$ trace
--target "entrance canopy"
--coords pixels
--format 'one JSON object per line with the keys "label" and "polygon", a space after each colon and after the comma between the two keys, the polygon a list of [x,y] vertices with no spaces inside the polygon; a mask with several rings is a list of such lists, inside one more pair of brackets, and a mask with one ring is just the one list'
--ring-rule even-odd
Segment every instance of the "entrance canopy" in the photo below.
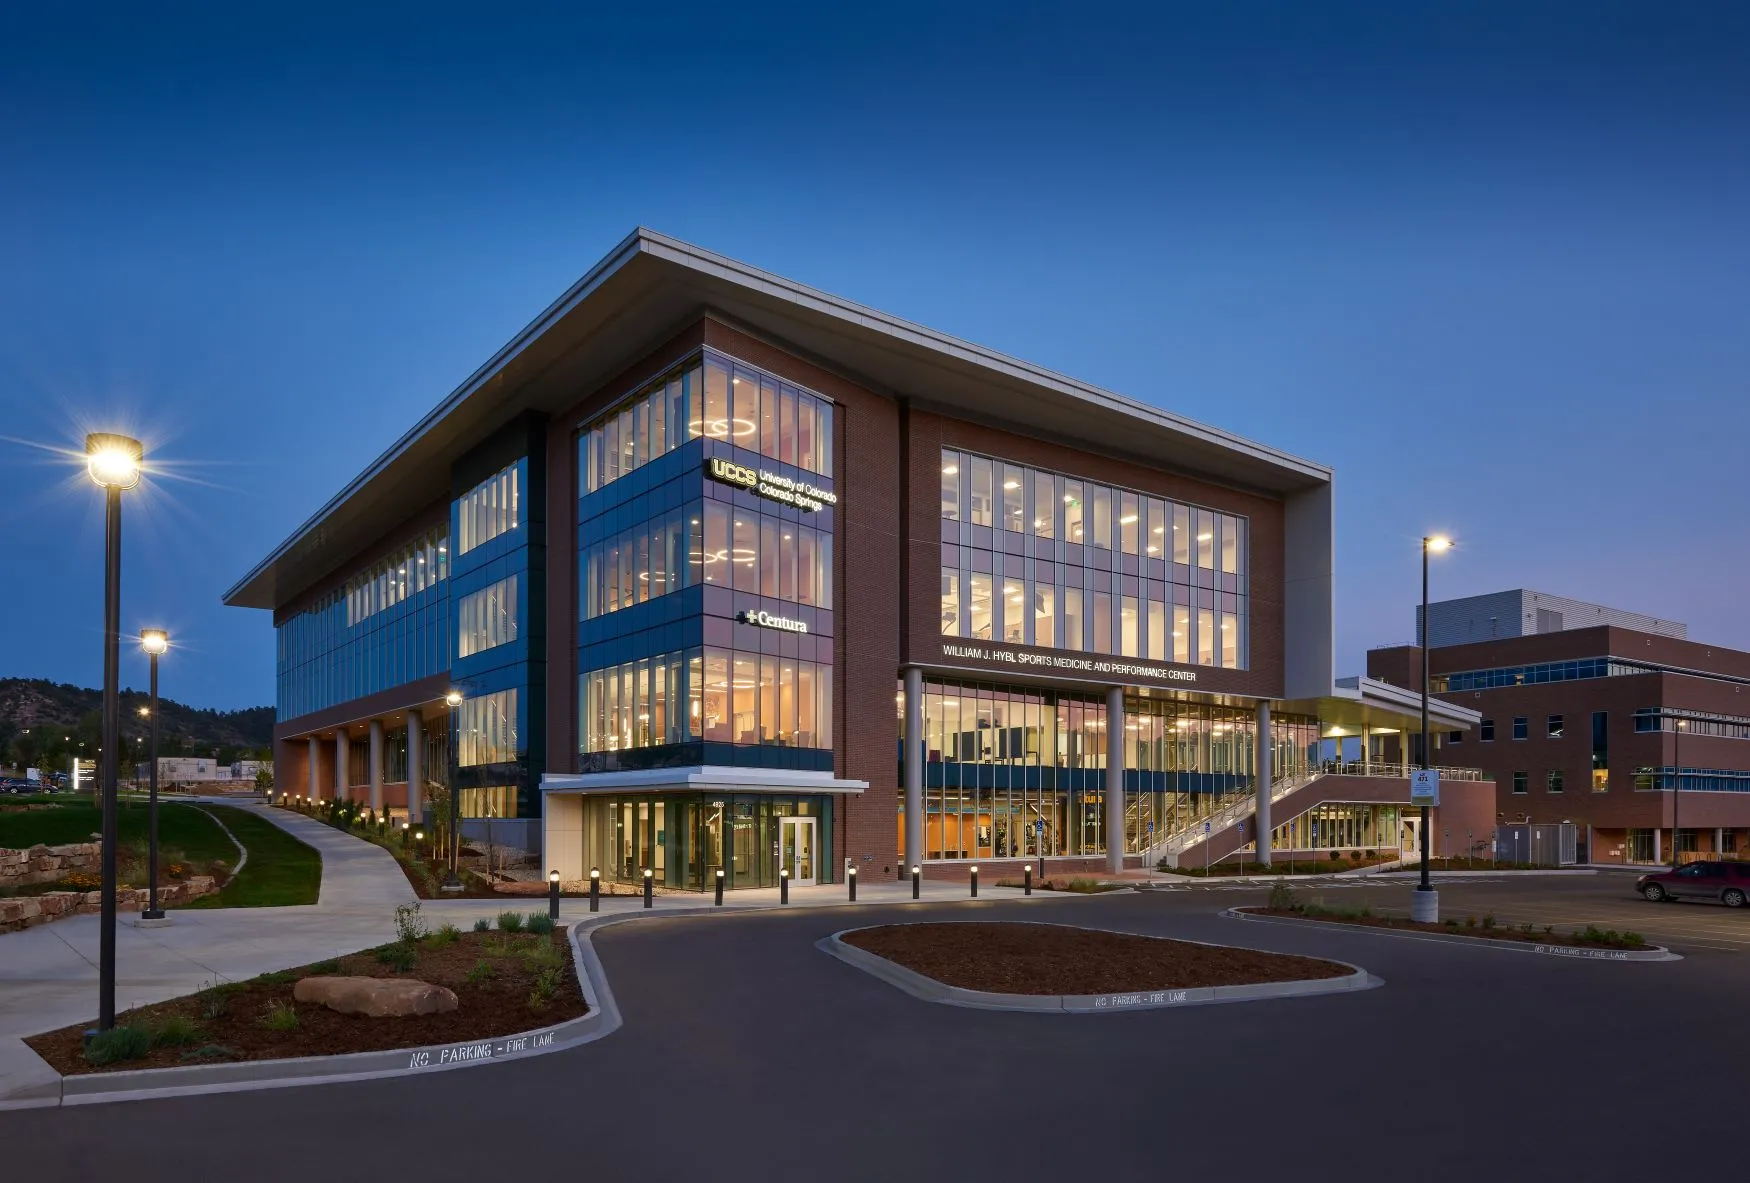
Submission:
{"label": "entrance canopy", "polygon": [[823,772],[767,769],[707,765],[580,774],[544,774],[540,785],[544,794],[569,794],[683,792],[790,795],[807,794],[860,794],[869,787],[866,781],[839,779]]}
{"label": "entrance canopy", "polygon": [[[1321,697],[1291,700],[1275,704],[1283,712],[1314,716],[1320,721],[1322,734],[1327,738],[1361,734],[1364,728],[1374,735],[1419,730],[1421,693],[1389,683],[1365,677],[1350,677],[1336,680],[1331,693]],[[1428,701],[1430,730],[1447,732],[1472,730],[1482,718],[1479,712],[1431,696]]]}

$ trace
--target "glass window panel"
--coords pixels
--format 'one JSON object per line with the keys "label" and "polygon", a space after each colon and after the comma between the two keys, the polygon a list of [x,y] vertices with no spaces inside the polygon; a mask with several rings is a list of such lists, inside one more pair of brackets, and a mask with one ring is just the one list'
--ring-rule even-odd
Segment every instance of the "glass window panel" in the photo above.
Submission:
{"label": "glass window panel", "polygon": [[797,391],[793,388],[785,384],[781,389],[779,428],[779,452],[778,459],[787,464],[796,464],[796,435]]}
{"label": "glass window panel", "polygon": [[702,426],[703,433],[707,438],[728,439],[730,434],[729,370],[715,359],[708,359],[704,365],[704,412]]}
{"label": "glass window panel", "polygon": [[1189,606],[1176,604],[1173,610],[1172,647],[1172,660],[1177,663],[1186,664],[1190,663],[1191,641],[1191,616]]}
{"label": "glass window panel", "polygon": [[1234,614],[1224,613],[1220,621],[1221,665],[1225,668],[1240,668],[1240,629],[1238,620]]}
{"label": "glass window panel", "polygon": [[775,518],[761,517],[760,525],[759,593],[764,596],[777,598],[781,590],[781,578],[779,573],[782,550],[780,523]]}
{"label": "glass window panel", "polygon": [[796,677],[796,701],[797,705],[796,744],[801,747],[819,747],[816,726],[817,700],[816,677],[816,666],[809,662],[798,662]]}
{"label": "glass window panel", "polygon": [[805,527],[796,528],[797,579],[796,600],[799,604],[810,605],[816,604],[819,591],[819,560],[816,531]]}
{"label": "glass window panel", "polygon": [[993,480],[992,463],[989,459],[980,457],[968,457],[969,487],[969,519],[974,525],[991,526],[993,517]]}
{"label": "glass window panel", "polygon": [[732,512],[732,542],[731,559],[734,589],[741,592],[756,593],[758,586],[758,520],[756,515],[748,511],[738,509]]}
{"label": "glass window panel", "polygon": [[1120,638],[1119,651],[1121,655],[1128,657],[1139,657],[1139,631],[1138,602],[1136,597],[1122,596],[1120,600]]}
{"label": "glass window panel", "polygon": [[1167,644],[1169,639],[1166,623],[1166,606],[1163,601],[1150,599],[1147,604],[1147,647],[1149,660],[1164,661],[1168,659],[1169,648]]}
{"label": "glass window panel", "polygon": [[991,598],[991,575],[975,573],[970,575],[968,596],[969,634],[974,639],[991,640],[992,609]]}
{"label": "glass window panel", "polygon": [[788,601],[798,602],[797,581],[798,528],[786,523],[779,523],[780,540],[778,550],[779,586],[778,596]]}
{"label": "glass window panel", "polygon": [[1170,522],[1166,504],[1162,499],[1150,497],[1145,499],[1143,547],[1146,555],[1165,559],[1167,552],[1166,534],[1170,531]]}
{"label": "glass window panel", "polygon": [[815,398],[806,394],[799,394],[797,405],[797,464],[804,469],[812,472],[816,469],[815,446]]}
{"label": "glass window panel", "polygon": [[1178,564],[1190,566],[1192,550],[1192,527],[1189,507],[1175,504],[1172,508],[1172,560]]}
{"label": "glass window panel", "polygon": [[730,542],[730,511],[728,506],[717,502],[706,502],[704,508],[704,555],[703,578],[706,583],[732,585]]}
{"label": "glass window panel", "polygon": [[1006,643],[1017,644],[1025,643],[1026,600],[1022,581],[1018,579],[1006,579],[1003,584],[1003,627],[1002,638]]}
{"label": "glass window panel", "polygon": [[1119,516],[1117,524],[1121,551],[1128,555],[1137,555],[1141,513],[1137,496],[1133,493],[1122,492],[1119,499]]}
{"label": "glass window panel", "polygon": [[1082,482],[1067,479],[1062,482],[1064,490],[1061,499],[1064,509],[1064,528],[1062,537],[1065,541],[1075,543],[1084,543],[1083,519],[1084,511]]}
{"label": "glass window panel", "polygon": [[1083,601],[1083,589],[1078,586],[1064,586],[1063,591],[1063,633],[1062,648],[1079,651],[1085,649],[1082,605]]}
{"label": "glass window panel", "polygon": [[758,448],[759,388],[758,376],[744,367],[736,366],[732,377],[731,388],[732,405],[730,434],[732,442],[739,446],[754,449]]}
{"label": "glass window panel", "polygon": [[1215,615],[1211,610],[1198,610],[1197,619],[1197,640],[1198,664],[1213,665],[1216,659],[1215,622]]}
{"label": "glass window panel", "polygon": [[1002,468],[1002,489],[1003,525],[1007,530],[1019,532],[1024,531],[1027,524],[1025,515],[1024,492],[1021,468],[1005,464]]}
{"label": "glass window panel", "polygon": [[1054,475],[1036,471],[1031,473],[1033,496],[1031,511],[1034,532],[1037,537],[1049,539],[1055,537],[1055,526],[1058,510],[1057,480]]}
{"label": "glass window panel", "polygon": [[1113,598],[1111,592],[1095,590],[1092,594],[1092,603],[1091,610],[1093,634],[1089,647],[1090,651],[1102,653],[1114,653],[1113,636]]}
{"label": "glass window panel", "polygon": [[1209,511],[1200,509],[1195,511],[1196,566],[1203,569],[1212,569],[1214,565],[1215,544],[1214,537],[1214,515]]}
{"label": "glass window panel", "polygon": [[1033,585],[1033,644],[1043,647],[1055,647],[1058,643],[1056,638],[1055,589],[1050,582],[1039,582]]}
{"label": "glass window panel", "polygon": [[763,455],[774,458],[778,455],[779,392],[777,383],[769,378],[760,382],[760,424],[759,449]]}
{"label": "glass window panel", "polygon": [[960,457],[958,453],[944,448],[942,453],[941,474],[941,517],[945,520],[960,520]]}
{"label": "glass window panel", "polygon": [[1093,546],[1111,549],[1112,545],[1112,491],[1104,486],[1094,485],[1091,489],[1091,498],[1093,507],[1092,536],[1090,540]]}
{"label": "glass window panel", "polygon": [[941,596],[940,629],[942,634],[948,636],[961,636],[960,623],[961,600],[960,595],[960,574],[957,569],[944,566],[941,570]]}
{"label": "glass window panel", "polygon": [[816,399],[817,423],[817,473],[827,477],[833,476],[833,455],[835,443],[833,405],[825,399]]}

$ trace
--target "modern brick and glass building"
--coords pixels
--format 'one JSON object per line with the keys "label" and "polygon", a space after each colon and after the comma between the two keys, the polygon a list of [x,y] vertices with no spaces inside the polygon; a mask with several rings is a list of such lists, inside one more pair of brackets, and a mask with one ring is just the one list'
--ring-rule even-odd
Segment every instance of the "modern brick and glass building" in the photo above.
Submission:
{"label": "modern brick and glass building", "polygon": [[[853,860],[863,875],[1049,860],[1053,871],[1202,856],[1257,845],[1257,823],[1276,810],[1268,838],[1311,846],[1394,846],[1404,838],[1402,766],[1324,770],[1328,738],[1411,725],[1414,696],[1367,679],[1332,677],[1332,473],[1315,464],[640,229],[627,239],[226,594],[228,604],[272,610],[277,633],[279,785],[321,797],[340,792],[418,816],[429,785],[455,780],[464,816],[522,840],[570,879],[587,873],[704,889],[723,871],[729,887],[838,881]],[[1440,706],[1442,729],[1469,727],[1474,713]]]}
{"label": "modern brick and glass building", "polygon": [[[1689,640],[1683,624],[1519,589],[1429,605],[1430,687],[1444,699],[1480,713],[1475,731],[1443,736],[1442,757],[1483,769],[1493,777],[1501,822],[1575,822],[1583,861],[1656,863],[1680,856],[1741,853],[1750,843],[1750,653]],[[1420,649],[1401,645],[1370,651],[1369,675],[1408,688],[1420,687]]]}

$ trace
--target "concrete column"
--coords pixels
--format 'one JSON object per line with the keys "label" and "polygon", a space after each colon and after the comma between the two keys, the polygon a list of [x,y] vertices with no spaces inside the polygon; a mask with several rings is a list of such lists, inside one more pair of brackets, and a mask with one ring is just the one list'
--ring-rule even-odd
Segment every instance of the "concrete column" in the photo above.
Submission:
{"label": "concrete column", "polygon": [[1716,827],[1714,833],[1714,841],[1712,853],[1717,857],[1723,849],[1723,827]]}
{"label": "concrete column", "polygon": [[923,863],[924,837],[923,763],[924,746],[922,711],[922,671],[914,667],[904,671],[905,738],[903,763],[904,791],[904,861],[899,870],[902,877],[909,875],[909,867]]}
{"label": "concrete column", "polygon": [[383,774],[384,728],[381,718],[369,720],[369,766],[370,809],[380,816],[383,806]]}
{"label": "concrete column", "polygon": [[320,739],[313,735],[308,738],[308,752],[307,795],[313,801],[319,799],[320,795],[319,773]]}
{"label": "concrete column", "polygon": [[1362,750],[1363,775],[1369,775],[1371,767],[1371,733],[1370,728],[1364,725],[1361,731],[1361,737],[1363,741]]}
{"label": "concrete column", "polygon": [[1406,780],[1410,774],[1409,741],[1409,732],[1404,728],[1400,728],[1398,732],[1400,746],[1401,774]]}
{"label": "concrete column", "polygon": [[1106,725],[1107,739],[1105,794],[1105,828],[1107,852],[1107,868],[1110,873],[1122,872],[1125,847],[1124,818],[1124,739],[1125,733],[1124,686],[1112,686],[1107,691]]}
{"label": "concrete column", "polygon": [[336,729],[335,800],[344,802],[349,798],[350,778],[349,768],[350,760],[350,737],[344,727]]}
{"label": "concrete column", "polygon": [[1652,855],[1654,864],[1663,863],[1662,846],[1662,832],[1657,826],[1653,829],[1652,838]]}
{"label": "concrete column", "polygon": [[422,714],[417,710],[408,710],[407,715],[407,757],[406,764],[408,821],[412,823],[423,820],[424,751],[425,733]]}
{"label": "concrete column", "polygon": [[1255,821],[1257,854],[1256,861],[1268,866],[1272,860],[1272,836],[1271,795],[1273,784],[1273,750],[1270,737],[1271,729],[1270,707],[1268,701],[1260,701],[1256,710],[1256,752],[1255,769],[1257,801]]}

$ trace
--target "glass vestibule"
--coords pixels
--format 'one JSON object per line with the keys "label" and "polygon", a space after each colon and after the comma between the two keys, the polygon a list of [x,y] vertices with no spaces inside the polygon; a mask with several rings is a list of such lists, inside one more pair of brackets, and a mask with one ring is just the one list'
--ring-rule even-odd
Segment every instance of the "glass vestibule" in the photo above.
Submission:
{"label": "glass vestibule", "polygon": [[1273,829],[1272,846],[1275,850],[1394,851],[1408,848],[1400,820],[1406,811],[1397,805],[1353,803],[1324,803]]}
{"label": "glass vestibule", "polygon": [[830,796],[647,794],[587,795],[583,801],[583,856],[585,866],[599,868],[605,881],[639,884],[647,867],[661,886],[702,891],[714,888],[717,872],[723,870],[726,889],[777,886],[781,867],[789,866],[793,882],[833,882],[831,850],[832,800]]}

